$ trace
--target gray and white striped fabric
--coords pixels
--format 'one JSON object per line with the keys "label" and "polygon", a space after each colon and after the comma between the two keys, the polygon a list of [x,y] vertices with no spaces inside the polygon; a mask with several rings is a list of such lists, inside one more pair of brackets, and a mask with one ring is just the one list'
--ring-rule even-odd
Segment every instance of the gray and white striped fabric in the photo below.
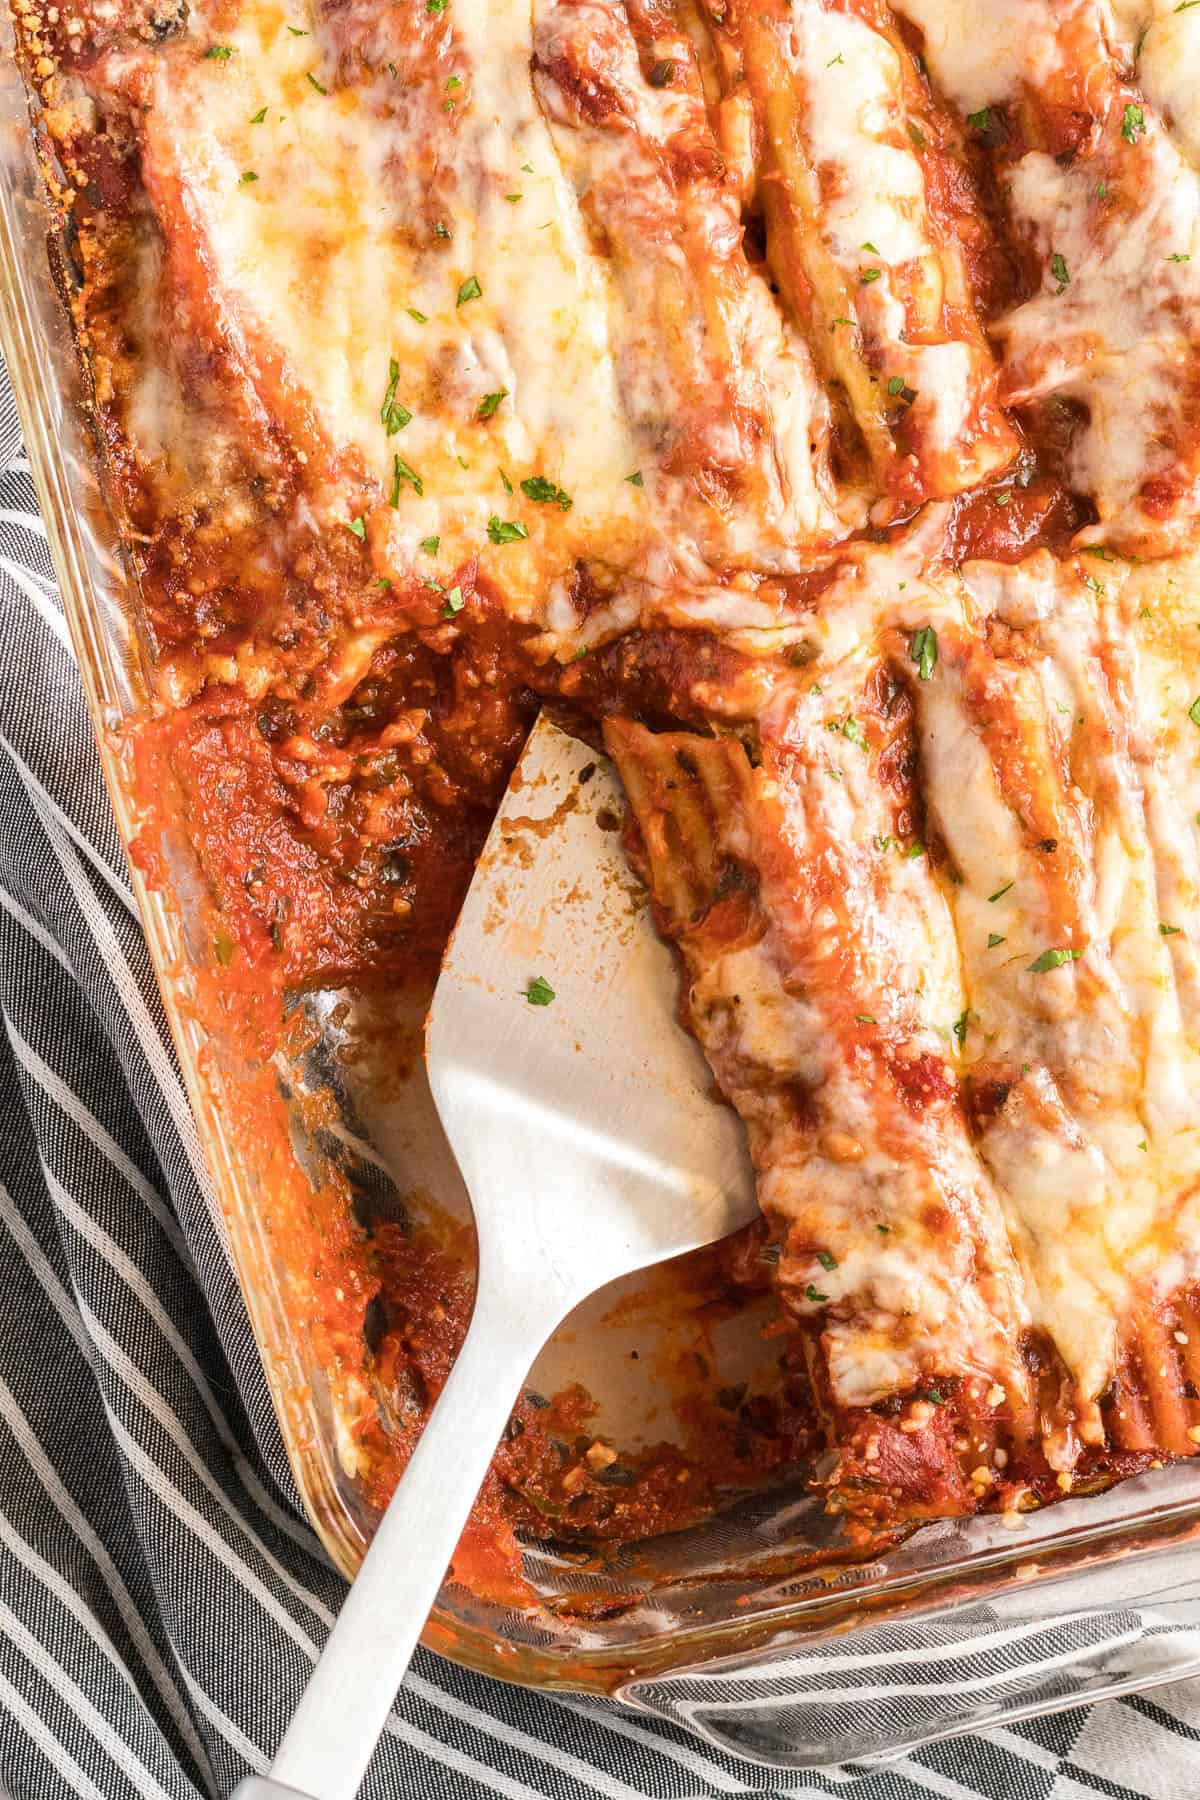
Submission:
{"label": "gray and white striped fabric", "polygon": [[[264,1769],[339,1604],[343,1586],[303,1519],[209,1192],[113,828],[8,387],[0,368],[0,590],[5,650],[0,729],[0,1800],[222,1800],[245,1771]],[[774,1773],[709,1750],[670,1726],[581,1699],[544,1697],[479,1679],[423,1653],[403,1688],[364,1791],[369,1798],[695,1800],[702,1796],[845,1794],[847,1781]],[[1090,1793],[1190,1800],[1200,1786],[1200,1690],[1182,1686],[931,1748],[849,1785],[855,1800],[1072,1800]]]}

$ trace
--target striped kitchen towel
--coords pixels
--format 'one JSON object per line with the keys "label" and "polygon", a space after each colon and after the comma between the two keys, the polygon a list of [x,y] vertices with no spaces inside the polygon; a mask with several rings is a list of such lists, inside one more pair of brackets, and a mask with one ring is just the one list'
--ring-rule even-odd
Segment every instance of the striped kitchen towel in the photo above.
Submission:
{"label": "striped kitchen towel", "polygon": [[[0,590],[6,651],[0,726],[0,1636],[0,1800],[223,1800],[244,1772],[265,1769],[344,1591],[302,1515],[210,1194],[114,832],[7,383],[0,380]],[[1184,1685],[945,1743],[856,1778],[775,1771],[707,1747],[673,1721],[712,1698],[702,1682],[673,1696],[663,1720],[579,1698],[545,1696],[489,1682],[422,1652],[404,1686],[363,1792],[372,1800],[568,1800],[697,1800],[707,1796],[853,1794],[855,1800],[1071,1800],[1094,1793],[1190,1800],[1200,1786],[1200,1690]],[[924,1665],[911,1647],[874,1675],[910,1706],[934,1684],[1002,1681],[1012,1632],[998,1622]],[[848,1658],[839,1674],[839,1704],[853,1706],[865,1676]]]}

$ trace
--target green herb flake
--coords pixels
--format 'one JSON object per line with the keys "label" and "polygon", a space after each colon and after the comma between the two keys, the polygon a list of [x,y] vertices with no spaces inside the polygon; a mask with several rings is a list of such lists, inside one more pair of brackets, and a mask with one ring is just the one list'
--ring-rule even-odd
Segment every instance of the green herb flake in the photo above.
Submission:
{"label": "green herb flake", "polygon": [[481,420],[489,419],[494,416],[503,401],[508,395],[509,390],[503,389],[485,395],[478,408],[477,417]]}
{"label": "green herb flake", "polygon": [[328,91],[326,87],[322,84],[314,73],[310,71],[306,71],[306,79],[314,89],[322,95],[326,95]]}
{"label": "green herb flake", "polygon": [[1139,104],[1127,103],[1124,108],[1121,135],[1128,143],[1135,144],[1139,136],[1145,132],[1144,108]]}
{"label": "green herb flake", "polygon": [[1071,278],[1065,259],[1061,253],[1056,252],[1052,256],[1050,262],[1050,268],[1052,276],[1058,283],[1058,292],[1061,293],[1069,283]]}
{"label": "green herb flake", "polygon": [[361,541],[365,541],[366,531],[364,520],[361,515],[346,522],[348,530]]}
{"label": "green herb flake", "polygon": [[257,124],[262,122],[266,119],[268,108],[264,105],[256,114],[252,116],[249,122],[253,124]]}
{"label": "green herb flake", "polygon": [[452,618],[463,609],[465,603],[461,588],[457,585],[445,593],[445,602],[442,612],[442,618]]}
{"label": "green herb flake", "polygon": [[992,117],[990,109],[986,107],[978,111],[967,115],[966,123],[973,129],[980,131],[986,131],[990,129],[992,124]]}
{"label": "green herb flake", "polygon": [[420,548],[425,554],[432,555],[436,554],[440,546],[440,536],[431,536],[420,541]]}
{"label": "green herb flake", "polygon": [[448,4],[448,0],[426,0],[426,12],[432,14],[439,15],[445,12]]}
{"label": "green herb flake", "polygon": [[518,192],[505,194],[504,198],[507,202],[515,204],[519,202],[523,199],[523,195]]}
{"label": "green herb flake", "polygon": [[1092,556],[1102,561],[1113,563],[1117,560],[1111,551],[1104,546],[1084,546],[1080,553]]}
{"label": "green herb flake", "polygon": [[1198,727],[1200,727],[1200,695],[1197,698],[1188,709],[1188,715],[1191,721]]}
{"label": "green herb flake", "polygon": [[541,474],[523,479],[520,484],[523,493],[532,501],[539,503],[555,503],[562,511],[570,510],[573,503],[571,497],[560,487]]}
{"label": "green herb flake", "polygon": [[[1107,197],[1108,190],[1106,181],[1101,180],[1097,185],[1095,192],[1097,198],[1104,199]],[[1200,0],[1194,0],[1194,3],[1200,3]]]}
{"label": "green herb flake", "polygon": [[855,1017],[856,1022],[873,1025],[876,1025],[878,1021],[874,1016],[863,1014],[856,1014]]}
{"label": "green herb flake", "polygon": [[399,363],[392,357],[389,362],[389,378],[379,417],[388,437],[396,434],[411,422],[413,415],[402,403],[396,400],[396,390],[400,373]]}
{"label": "green herb flake", "polygon": [[1180,934],[1181,928],[1160,922],[1158,928],[1160,934],[1164,937]]}
{"label": "green herb flake", "polygon": [[457,293],[456,306],[460,307],[472,300],[480,298],[482,294],[482,289],[476,276],[471,274],[460,286]]}
{"label": "green herb flake", "polygon": [[827,61],[826,68],[830,68],[836,65],[844,65],[844,56],[840,52]]}
{"label": "green herb flake", "polygon": [[925,853],[925,845],[918,839],[906,850],[905,855],[906,859],[913,860],[922,857]]}
{"label": "green herb flake", "polygon": [[521,521],[502,521],[496,513],[489,518],[487,529],[488,538],[494,545],[502,545],[528,538],[528,530]]}
{"label": "green herb flake", "polygon": [[529,980],[524,995],[529,1005],[544,1007],[550,1005],[556,997],[555,991],[545,978],[540,975]]}
{"label": "green herb flake", "polygon": [[827,1251],[819,1249],[816,1253],[816,1259],[823,1268],[827,1271],[831,1271],[837,1268],[837,1260]]}
{"label": "green herb flake", "polygon": [[881,853],[885,853],[892,848],[895,840],[891,835],[883,836],[876,835],[873,839],[873,845],[876,850]]}
{"label": "green herb flake", "polygon": [[890,378],[887,384],[887,390],[890,396],[894,397],[900,395],[905,386],[905,381],[903,376],[896,375]]}
{"label": "green herb flake", "polygon": [[290,35],[297,37],[305,37],[311,34],[307,29],[299,28],[287,24],[286,28]]}
{"label": "green herb flake", "polygon": [[891,1235],[891,1227],[885,1224],[877,1223],[876,1228],[877,1232],[884,1235]]}
{"label": "green herb flake", "polygon": [[636,488],[640,489],[644,487],[644,481],[642,472],[637,470],[624,478],[626,482]]}
{"label": "green herb flake", "polygon": [[848,715],[841,727],[842,735],[858,747],[864,750],[868,748],[867,740],[862,726],[852,715]]}
{"label": "green herb flake", "polygon": [[434,236],[439,239],[449,240],[451,234],[449,229],[443,221],[437,221],[434,225],[433,230]]}
{"label": "green herb flake", "polygon": [[211,60],[225,61],[233,57],[235,53],[234,47],[222,45],[214,45],[205,50],[204,59]]}
{"label": "green herb flake", "polygon": [[960,1047],[964,1046],[970,1019],[970,1010],[966,1007],[955,1021],[952,1028],[953,1034]]}
{"label": "green herb flake", "polygon": [[938,649],[936,632],[932,626],[925,626],[914,631],[910,645],[910,659],[917,666],[919,679],[927,682],[932,676],[938,659]]}
{"label": "green herb flake", "polygon": [[997,947],[1005,943],[1006,939],[1004,936],[989,932],[987,942],[987,948],[990,949]]}
{"label": "green herb flake", "polygon": [[805,1293],[807,1299],[814,1304],[820,1304],[828,1301],[829,1296],[816,1288],[814,1284],[811,1283],[806,1286]]}
{"label": "green herb flake", "polygon": [[255,171],[249,170],[242,172],[239,178],[239,184],[242,185],[250,184],[258,181],[259,177]]}
{"label": "green herb flake", "polygon": [[1010,891],[1014,885],[1014,881],[1010,880],[1009,882],[988,896],[988,903],[995,903]]}
{"label": "green herb flake", "polygon": [[1001,508],[1004,508],[1011,504],[1013,497],[1013,491],[1010,489],[1005,489],[995,493],[993,497],[996,505]]}
{"label": "green herb flake", "polygon": [[863,285],[868,285],[880,279],[882,274],[882,270],[878,268],[870,268],[863,271],[860,275],[860,283]]}
{"label": "green herb flake", "polygon": [[1144,1139],[1138,1142],[1137,1147],[1139,1150],[1148,1153],[1148,1142]]}
{"label": "green herb flake", "polygon": [[1081,949],[1051,948],[1042,952],[1028,967],[1028,972],[1041,973],[1047,972],[1079,959],[1083,953]]}
{"label": "green herb flake", "polygon": [[1172,263],[1178,264],[1182,264],[1190,262],[1190,255],[1183,253],[1172,253],[1165,259]]}
{"label": "green herb flake", "polygon": [[398,507],[402,485],[407,483],[412,486],[418,498],[424,495],[423,481],[409,465],[396,453],[393,459],[393,483],[388,503],[393,507]]}
{"label": "green herb flake", "polygon": [[417,323],[422,324],[428,322],[426,315],[415,307],[409,307],[405,309],[408,315]]}
{"label": "green herb flake", "polygon": [[881,255],[878,249],[871,241],[864,241],[861,248],[873,255]]}

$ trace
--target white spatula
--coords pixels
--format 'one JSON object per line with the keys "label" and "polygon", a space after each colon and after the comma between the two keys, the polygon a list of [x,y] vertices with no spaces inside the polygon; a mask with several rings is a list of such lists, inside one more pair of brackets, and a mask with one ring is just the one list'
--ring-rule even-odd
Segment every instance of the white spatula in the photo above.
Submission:
{"label": "white spatula", "polygon": [[678,972],[623,857],[616,827],[623,803],[609,765],[542,717],[533,731],[484,850],[446,957],[427,1023],[427,1060],[433,1095],[473,1203],[480,1247],[475,1310],[464,1346],[380,1526],[266,1779],[250,1777],[236,1790],[238,1800],[353,1800],[520,1388],[549,1333],[591,1292],[616,1277],[718,1239],[754,1216],[753,1180],[735,1114],[714,1099],[708,1066],[677,1018]]}

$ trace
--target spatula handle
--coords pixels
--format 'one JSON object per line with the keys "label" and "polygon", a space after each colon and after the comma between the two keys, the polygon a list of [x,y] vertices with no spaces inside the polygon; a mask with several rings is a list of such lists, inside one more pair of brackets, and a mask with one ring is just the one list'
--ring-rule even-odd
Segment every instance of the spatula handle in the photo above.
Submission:
{"label": "spatula handle", "polygon": [[496,1312],[477,1303],[475,1316],[459,1356],[383,1518],[277,1754],[269,1778],[250,1777],[237,1788],[234,1800],[354,1800],[523,1380],[551,1325],[529,1342],[508,1316],[497,1331]]}

